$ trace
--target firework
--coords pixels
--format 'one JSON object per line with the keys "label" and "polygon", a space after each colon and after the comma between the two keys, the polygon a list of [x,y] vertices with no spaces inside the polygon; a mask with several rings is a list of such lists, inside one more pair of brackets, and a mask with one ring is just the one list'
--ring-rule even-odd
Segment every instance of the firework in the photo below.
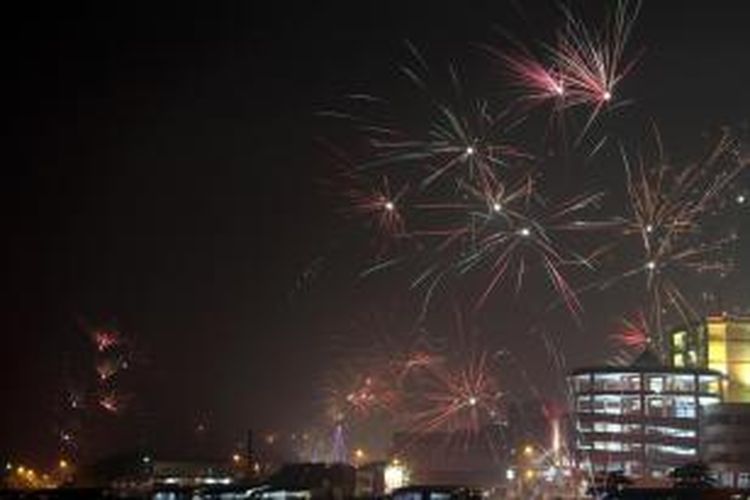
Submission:
{"label": "firework", "polygon": [[447,362],[433,365],[420,379],[419,384],[423,386],[420,401],[415,404],[419,409],[414,413],[415,427],[424,432],[440,430],[473,434],[479,433],[484,423],[498,418],[499,406],[502,396],[499,384],[491,369],[487,353],[480,353],[454,363]]}
{"label": "firework", "polygon": [[[384,176],[376,186],[371,188],[358,186],[352,187],[345,192],[345,196],[348,201],[348,210],[354,213],[365,217],[369,223],[377,228],[381,240],[390,241],[405,234],[405,226],[402,203],[409,186],[405,185],[396,191],[392,191],[388,177]],[[358,177],[352,176],[353,184],[363,184],[362,180]]]}
{"label": "firework", "polygon": [[745,167],[738,161],[737,144],[724,132],[707,155],[683,168],[676,168],[665,162],[657,135],[658,152],[655,159],[648,161],[641,156],[634,166],[627,155],[623,153],[629,201],[628,215],[617,219],[617,226],[622,236],[621,243],[628,246],[627,254],[635,256],[637,262],[600,283],[599,289],[606,288],[625,280],[641,278],[647,292],[648,300],[646,323],[656,348],[661,348],[666,320],[671,318],[685,325],[700,318],[701,313],[695,309],[695,300],[690,298],[689,287],[697,277],[704,281],[710,276],[724,277],[732,270],[732,261],[727,252],[738,237],[734,232],[724,235],[712,230],[713,226],[722,227],[721,217],[730,195],[732,183]]}
{"label": "firework", "polygon": [[91,338],[96,348],[99,352],[103,352],[113,348],[119,344],[120,340],[120,335],[117,330],[99,329],[91,331]]}

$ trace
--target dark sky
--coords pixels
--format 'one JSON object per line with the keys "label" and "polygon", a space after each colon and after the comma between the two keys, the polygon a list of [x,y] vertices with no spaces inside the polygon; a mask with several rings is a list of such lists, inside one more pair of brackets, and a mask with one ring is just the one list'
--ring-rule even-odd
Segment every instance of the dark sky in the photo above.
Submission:
{"label": "dark sky", "polygon": [[[134,2],[82,2],[77,7],[25,4],[22,11],[3,15],[3,51],[6,140],[1,198],[4,229],[0,369],[2,392],[0,454],[41,458],[54,454],[57,412],[68,365],[80,362],[86,343],[80,322],[117,324],[137,348],[139,360],[132,373],[133,403],[117,426],[141,426],[140,438],[157,448],[178,448],[198,420],[210,421],[217,449],[230,446],[248,426],[301,427],[314,417],[320,370],[331,362],[325,346],[330,325],[364,308],[343,284],[307,289],[304,271],[345,237],[320,181],[330,174],[331,160],[320,139],[329,138],[327,124],[314,114],[354,90],[387,95],[392,90],[407,38],[439,61],[475,54],[474,43],[497,41],[492,29],[498,26],[525,39],[548,34],[556,12],[550,2],[497,0],[466,3],[432,2],[338,2],[300,6],[291,2],[183,2],[168,6]],[[636,100],[636,119],[655,117],[673,143],[688,142],[722,123],[741,127],[750,117],[750,5],[725,0],[709,2],[646,2],[636,29],[633,44],[644,48],[643,60],[623,88]],[[748,255],[739,260],[746,277]],[[347,282],[345,271],[330,279]]]}

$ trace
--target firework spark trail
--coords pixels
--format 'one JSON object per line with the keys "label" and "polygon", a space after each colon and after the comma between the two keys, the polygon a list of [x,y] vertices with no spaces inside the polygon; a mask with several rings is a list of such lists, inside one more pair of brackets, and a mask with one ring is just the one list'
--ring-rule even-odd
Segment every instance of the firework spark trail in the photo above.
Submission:
{"label": "firework spark trail", "polygon": [[603,108],[616,98],[616,88],[623,78],[628,75],[633,68],[637,59],[626,60],[625,50],[640,8],[640,2],[630,3],[626,1],[618,3],[614,12],[604,23],[604,30],[593,33],[584,22],[574,16],[570,11],[566,11],[567,26],[559,35],[557,45],[550,48],[556,67],[560,68],[560,73],[563,83],[566,106],[573,106],[585,104],[593,107],[587,122],[580,132],[579,143]]}
{"label": "firework spark trail", "polygon": [[377,228],[382,238],[390,240],[403,236],[405,232],[405,223],[401,207],[401,203],[408,189],[408,185],[403,186],[395,192],[392,191],[388,177],[384,175],[376,187],[351,187],[344,195],[349,201],[349,209],[368,218]]}
{"label": "firework spark trail", "polygon": [[414,412],[410,415],[411,427],[418,434],[441,431],[456,435],[463,440],[477,436],[488,423],[496,420],[499,416],[502,393],[497,379],[493,371],[487,354],[482,352],[462,359],[432,365],[419,379],[419,396]]}

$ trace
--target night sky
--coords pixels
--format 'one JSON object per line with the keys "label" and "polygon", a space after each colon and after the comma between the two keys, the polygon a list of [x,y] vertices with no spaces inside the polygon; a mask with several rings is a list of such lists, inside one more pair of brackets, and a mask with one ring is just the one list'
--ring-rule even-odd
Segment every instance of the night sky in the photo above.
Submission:
{"label": "night sky", "polygon": [[[115,325],[124,332],[137,355],[128,382],[132,398],[126,411],[101,425],[117,452],[136,445],[178,454],[201,422],[211,429],[209,449],[218,454],[230,449],[247,428],[292,429],[307,426],[319,412],[321,374],[332,362],[331,337],[353,318],[392,306],[397,293],[380,282],[371,288],[356,279],[359,253],[346,247],[348,237],[327,183],[334,163],[327,143],[340,144],[331,124],[315,114],[355,91],[386,95],[399,91],[398,65],[408,56],[404,42],[408,39],[437,61],[477,59],[478,43],[501,43],[498,27],[528,41],[550,32],[558,19],[552,2],[495,0],[456,4],[445,2],[335,2],[301,6],[284,2],[182,2],[169,6],[132,2],[44,7],[30,3],[3,18],[3,51],[6,140],[1,199],[4,230],[0,362],[0,455],[42,460],[55,456],[60,403],[70,373],[88,369],[86,325]],[[671,146],[680,147],[725,124],[746,131],[750,117],[750,4],[725,0],[708,2],[646,2],[635,29],[633,47],[643,47],[643,56],[621,91],[633,100],[624,123],[638,134],[649,119],[656,119]],[[546,357],[534,355],[536,341],[522,335],[519,320],[494,316],[484,320],[489,325],[505,322],[504,347],[517,350],[531,369],[546,367]],[[578,331],[565,342],[570,364],[600,360],[606,338]],[[736,291],[749,307],[750,253],[746,242],[740,249]],[[602,326],[613,319],[592,314],[591,324]],[[472,73],[482,75],[485,70],[479,62]]]}

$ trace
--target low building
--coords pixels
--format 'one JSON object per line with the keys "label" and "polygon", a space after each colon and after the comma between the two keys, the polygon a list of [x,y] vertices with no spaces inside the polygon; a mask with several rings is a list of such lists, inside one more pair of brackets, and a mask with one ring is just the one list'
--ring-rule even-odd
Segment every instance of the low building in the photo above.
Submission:
{"label": "low building", "polygon": [[622,367],[605,366],[577,369],[570,375],[569,380],[573,393],[575,430],[574,457],[579,467],[595,475],[621,471],[630,477],[664,478],[675,467],[699,459],[700,422],[705,410],[723,401],[722,374],[714,370],[693,368],[672,368],[664,366],[653,352],[646,350],[630,366]]}

